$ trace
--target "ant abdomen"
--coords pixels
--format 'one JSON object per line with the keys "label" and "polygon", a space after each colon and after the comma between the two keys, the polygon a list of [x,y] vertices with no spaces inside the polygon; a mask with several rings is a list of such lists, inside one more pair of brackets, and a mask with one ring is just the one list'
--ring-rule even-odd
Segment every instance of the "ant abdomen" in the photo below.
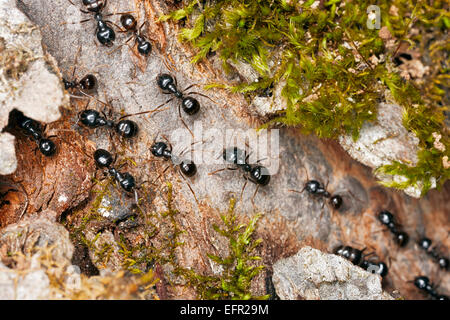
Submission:
{"label": "ant abdomen", "polygon": [[192,162],[186,162],[184,161],[180,163],[180,169],[183,174],[188,177],[192,177],[193,176],[197,173],[197,169],[196,165]]}
{"label": "ant abdomen", "polygon": [[181,104],[183,111],[189,115],[193,115],[197,113],[200,109],[200,104],[197,99],[187,96],[189,97],[184,97]]}
{"label": "ant abdomen", "polygon": [[135,18],[130,14],[123,14],[120,19],[121,25],[128,31],[135,31],[137,27],[137,22]]}
{"label": "ant abdomen", "polygon": [[52,156],[56,151],[56,147],[55,143],[51,140],[50,139],[42,138],[41,140],[40,138],[38,145],[40,152],[46,156]]}
{"label": "ant abdomen", "polygon": [[267,185],[270,181],[270,175],[266,167],[260,166],[256,166],[251,169],[249,176],[249,179],[253,182],[259,185],[263,186]]}
{"label": "ant abdomen", "polygon": [[136,39],[138,45],[137,46],[138,52],[141,54],[146,56],[150,54],[152,50],[152,46],[151,43],[144,38],[140,36],[137,36]]}
{"label": "ant abdomen", "polygon": [[134,121],[128,120],[122,120],[117,123],[117,124],[115,128],[116,132],[123,137],[127,138],[131,138],[137,135],[138,131],[138,126]]}
{"label": "ant abdomen", "polygon": [[85,6],[88,11],[96,13],[100,12],[102,10],[106,3],[106,0],[83,0],[83,5]]}

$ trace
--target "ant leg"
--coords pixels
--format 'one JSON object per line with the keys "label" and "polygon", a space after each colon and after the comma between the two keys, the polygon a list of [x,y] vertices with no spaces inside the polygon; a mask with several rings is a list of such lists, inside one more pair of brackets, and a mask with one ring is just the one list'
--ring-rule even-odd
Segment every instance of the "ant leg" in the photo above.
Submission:
{"label": "ant leg", "polygon": [[140,36],[142,29],[142,28],[145,24],[146,26],[147,21],[144,21],[138,29],[138,33]]}
{"label": "ant leg", "polygon": [[181,171],[181,169],[178,170],[179,173],[182,177],[189,188],[194,197],[195,201],[196,201],[197,205],[199,205],[199,203],[195,193],[189,183],[183,175]]}
{"label": "ant leg", "polygon": [[132,36],[123,44],[121,44],[111,51],[107,53],[107,55],[111,55],[112,54],[128,43],[132,38],[133,40],[133,36]]}
{"label": "ant leg", "polygon": [[169,164],[163,171],[161,174],[159,174],[157,178],[153,180],[154,181],[150,183],[155,184],[154,182],[158,180],[159,180],[159,179],[167,170],[170,166]]}
{"label": "ant leg", "polygon": [[225,170],[236,170],[239,168],[228,167],[224,167],[226,168],[222,168],[212,172],[208,173],[208,175],[212,175]]}
{"label": "ant leg", "polygon": [[248,179],[244,174],[243,176],[245,180],[245,182],[242,188],[240,196],[240,202],[242,202],[243,193],[248,181]]}
{"label": "ant leg", "polygon": [[260,185],[258,184],[252,198],[251,199],[252,205],[255,206],[254,201],[254,199],[260,187]]}
{"label": "ant leg", "polygon": [[134,188],[135,202],[135,203],[137,207],[141,213],[145,213],[144,212],[140,206],[139,203],[139,198],[137,192],[136,188],[135,190]]}
{"label": "ant leg", "polygon": [[73,65],[75,66],[73,66],[72,79],[76,78],[75,77],[75,73],[78,61],[78,59],[82,49],[82,45],[81,44],[78,48],[77,53],[76,53]]}
{"label": "ant leg", "polygon": [[[80,8],[79,10],[83,13],[88,14],[91,12],[84,10]],[[76,7],[76,5],[70,0],[68,0],[72,5]]]}
{"label": "ant leg", "polygon": [[[131,14],[136,12],[134,11],[128,11],[126,12],[116,12],[105,15],[103,16],[105,17],[109,17],[114,15],[118,15]],[[106,7],[106,4],[105,5]]]}
{"label": "ant leg", "polygon": [[119,118],[119,120],[123,119],[127,117],[138,115],[146,114],[150,113],[156,113],[167,109],[159,109],[163,106],[172,100],[174,99],[172,98],[170,99],[164,103],[156,107],[155,109],[147,111],[137,112],[139,113],[128,114],[123,116]]}
{"label": "ant leg", "polygon": [[169,147],[169,150],[172,154],[173,148],[168,138],[163,134],[161,135],[164,140],[168,143]]}
{"label": "ant leg", "polygon": [[200,86],[197,84],[192,84],[182,90],[182,92],[184,92],[195,86]]}
{"label": "ant leg", "polygon": [[186,124],[183,119],[181,115],[181,105],[178,105],[179,117],[182,123],[185,127],[190,133],[193,138],[195,139],[195,137],[193,133]]}
{"label": "ant leg", "polygon": [[127,32],[126,30],[122,30],[122,28],[113,22],[109,20],[104,20],[104,22],[108,24],[109,23],[116,27],[118,30],[119,28],[119,31],[123,32]]}
{"label": "ant leg", "polygon": [[197,92],[188,92],[186,95],[196,94],[208,99],[212,102],[216,104],[217,104],[217,102],[211,98],[201,93]]}
{"label": "ant leg", "polygon": [[66,21],[61,23],[60,25],[69,24],[76,24],[80,23],[81,24],[89,21],[92,19],[85,19],[78,22],[68,22]]}

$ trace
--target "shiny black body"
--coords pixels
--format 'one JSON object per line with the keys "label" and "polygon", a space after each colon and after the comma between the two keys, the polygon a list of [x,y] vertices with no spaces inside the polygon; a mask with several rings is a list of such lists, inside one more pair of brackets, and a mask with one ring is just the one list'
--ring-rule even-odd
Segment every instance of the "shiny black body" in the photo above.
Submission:
{"label": "shiny black body", "polygon": [[135,38],[135,42],[137,43],[137,48],[139,53],[142,55],[146,56],[150,54],[152,50],[152,47],[150,42],[146,40],[146,38],[141,34],[140,27],[138,30],[137,26],[137,22],[135,18],[130,14],[125,14],[123,15],[122,15],[120,20],[122,25],[125,29],[125,30],[133,33]]}
{"label": "shiny black body", "polygon": [[[172,153],[172,151],[165,142],[156,142],[151,146],[151,150],[152,154],[156,157],[163,158],[166,160],[171,160],[175,162],[174,160],[179,160],[175,158],[175,157]],[[179,167],[182,174],[188,177],[191,177],[195,175],[197,171],[197,167],[192,161],[188,161],[184,160],[179,163]]]}
{"label": "shiny black body", "polygon": [[79,81],[75,80],[71,81],[64,79],[63,80],[64,86],[66,90],[76,89],[80,89],[86,92],[90,92],[94,91],[97,87],[97,80],[95,76],[91,74],[88,74]]}
{"label": "shiny black body", "polygon": [[83,0],[83,4],[89,12],[99,13],[105,6],[106,5],[106,1],[104,0]]}
{"label": "shiny black body", "polygon": [[131,138],[137,135],[138,131],[138,125],[134,121],[128,120],[121,120],[116,123],[114,121],[106,119],[106,117],[101,115],[98,111],[90,109],[86,109],[80,113],[80,122],[84,125],[90,128],[95,128],[103,126],[107,127],[112,128],[121,136],[125,138]]}
{"label": "shiny black body", "polygon": [[424,237],[420,239],[419,239],[418,243],[419,247],[425,251],[434,261],[436,261],[440,268],[444,270],[449,270],[449,259],[443,257],[436,246],[432,247],[432,240],[428,238]]}
{"label": "shiny black body", "polygon": [[265,186],[270,182],[270,175],[268,171],[265,167],[258,165],[253,166],[248,163],[248,156],[245,151],[241,150],[236,147],[231,147],[223,150],[223,159],[227,162],[235,165],[239,168],[243,170],[245,178],[258,185]]}
{"label": "shiny black body", "polygon": [[418,289],[427,294],[434,300],[449,300],[449,296],[439,294],[435,289],[435,287],[430,281],[428,277],[424,276],[419,276],[414,279],[414,284]]}
{"label": "shiny black body", "polygon": [[365,258],[364,251],[365,249],[361,250],[347,246],[340,245],[334,249],[333,253],[337,255],[341,256],[356,265],[366,270],[384,277],[388,274],[388,268],[386,264],[382,262],[374,262]]}
{"label": "shiny black body", "polygon": [[402,230],[400,225],[396,222],[394,217],[393,214],[388,211],[384,210],[378,214],[378,220],[388,228],[393,235],[394,237],[395,242],[401,247],[402,247],[406,246],[409,240],[409,237],[407,233]]}
{"label": "shiny black body", "polygon": [[329,199],[330,204],[331,204],[334,209],[339,209],[344,201],[340,195],[331,195],[321,184],[321,183],[315,180],[310,180],[308,181],[307,181],[303,189],[304,190],[313,195],[321,196]]}
{"label": "shiny black body", "polygon": [[181,107],[185,113],[189,115],[193,115],[197,113],[200,109],[200,104],[197,99],[189,96],[184,96],[184,94],[177,88],[176,81],[174,77],[168,74],[159,74],[156,80],[158,86],[165,94],[172,94],[176,97],[181,100]]}
{"label": "shiny black body", "polygon": [[97,25],[96,32],[96,36],[99,42],[103,45],[108,47],[112,46],[114,41],[116,37],[114,30],[108,25],[108,21],[104,20],[103,16],[101,12],[105,7],[107,3],[107,0],[83,0],[83,5],[87,10],[80,9],[81,12],[88,14],[93,14],[93,17]]}
{"label": "shiny black body", "polygon": [[97,149],[94,153],[94,158],[97,164],[100,168],[104,168],[108,169],[108,173],[114,178],[125,191],[130,192],[136,187],[135,179],[131,174],[127,173],[122,173],[118,171],[118,170],[111,166],[114,161],[112,155],[107,151],[103,149]]}
{"label": "shiny black body", "polygon": [[56,151],[56,147],[55,143],[51,140],[43,136],[42,130],[40,124],[36,121],[32,119],[27,117],[20,111],[14,110],[12,115],[14,118],[17,124],[26,134],[31,136],[34,141],[36,142],[41,153],[46,156],[50,156],[54,155]]}

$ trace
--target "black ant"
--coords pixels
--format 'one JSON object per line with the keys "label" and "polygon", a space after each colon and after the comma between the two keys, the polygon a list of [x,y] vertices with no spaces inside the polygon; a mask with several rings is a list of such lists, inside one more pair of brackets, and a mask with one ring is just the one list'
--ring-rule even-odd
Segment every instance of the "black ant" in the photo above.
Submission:
{"label": "black ant", "polygon": [[137,29],[137,22],[135,18],[130,14],[123,14],[120,19],[121,24],[125,30],[124,32],[131,32],[134,34],[124,43],[128,43],[131,39],[135,38],[135,43],[137,43],[137,49],[140,54],[146,56],[150,54],[152,50],[152,46],[150,42],[146,40],[146,39],[142,34],[141,30],[143,26],[144,26],[146,22],[142,23],[142,25]]}
{"label": "black ant", "polygon": [[32,119],[27,117],[21,112],[15,109],[12,113],[14,118],[17,122],[18,126],[27,134],[31,136],[36,142],[41,153],[46,156],[50,156],[54,155],[56,151],[56,146],[52,140],[48,139],[55,136],[51,136],[46,138],[43,135],[42,130],[40,124],[36,121]]}
{"label": "black ant", "polygon": [[[98,111],[91,109],[86,109],[79,114],[79,121],[84,125],[90,128],[95,128],[105,126],[109,128],[113,128],[119,135],[125,138],[131,138],[137,135],[139,128],[136,122],[129,120],[123,120],[124,118],[137,115],[145,114],[151,112],[157,112],[161,110],[156,109],[151,111],[147,111],[124,115],[119,118],[117,124],[115,120],[107,119],[106,113],[102,112],[102,116]],[[110,103],[106,103],[101,101],[97,99],[97,101],[106,106],[110,106]],[[89,105],[89,101],[88,101],[85,108]]]}
{"label": "black ant", "polygon": [[[97,79],[94,75],[90,74],[85,75],[82,79],[78,81],[78,80],[75,76],[77,61],[81,51],[82,47],[80,46],[75,56],[74,65],[71,77],[72,80],[68,80],[65,78],[63,78],[63,83],[66,90],[70,90],[72,93],[76,89],[84,95],[89,97],[92,92],[97,89],[98,85]],[[74,97],[79,98],[79,97],[71,95]]]}
{"label": "black ant", "polygon": [[124,190],[129,193],[134,192],[136,204],[139,208],[138,201],[138,197],[136,189],[136,183],[134,177],[130,174],[128,172],[122,173],[112,166],[115,161],[112,156],[107,150],[101,149],[97,149],[94,153],[94,159],[96,163],[100,168],[104,168],[108,170],[108,172],[115,180],[120,186]]}
{"label": "black ant", "polygon": [[194,162],[185,160],[180,161],[177,156],[173,155],[171,145],[170,147],[164,142],[156,142],[150,147],[151,152],[155,157],[162,158],[166,160],[171,160],[175,164],[179,162],[179,168],[182,174],[188,177],[194,176],[197,172],[197,168]]}
{"label": "black ant", "polygon": [[[189,115],[193,115],[199,112],[200,108],[200,104],[197,99],[187,96],[180,91],[177,87],[176,79],[172,76],[168,74],[161,74],[156,77],[157,84],[164,94],[174,94],[175,98],[181,99],[181,103],[178,108],[179,117],[183,124],[193,137],[194,136],[192,132],[188,127],[182,118],[181,113],[181,107],[183,111]],[[168,103],[174,99],[172,98],[152,110],[138,113],[138,114],[142,114],[155,112]],[[205,95],[197,92],[190,92],[187,94],[197,94],[208,99],[213,100]],[[194,86],[195,85],[191,85],[182,91],[185,91]]]}
{"label": "black ant", "polygon": [[138,131],[138,126],[136,122],[129,120],[120,120],[124,118],[122,116],[116,124],[114,120],[107,119],[106,115],[103,112],[103,117],[98,111],[91,109],[86,109],[80,113],[80,122],[84,125],[90,128],[95,128],[105,126],[109,128],[113,128],[119,135],[125,138],[131,138],[137,135]]}
{"label": "black ant", "polygon": [[435,285],[433,285],[430,281],[428,277],[424,276],[419,276],[414,279],[414,285],[423,292],[429,295],[434,300],[449,300],[449,296],[439,294],[435,289]]}
{"label": "black ant", "polygon": [[86,90],[86,92],[91,92],[97,88],[97,80],[95,76],[91,74],[88,74],[79,81],[77,79],[73,78],[74,80],[70,81],[65,79],[63,79],[64,86],[66,90],[76,89],[78,88],[84,95]]}
{"label": "black ant", "polygon": [[[114,41],[116,37],[114,30],[108,26],[108,23],[112,24],[112,22],[104,20],[101,11],[105,8],[107,4],[107,0],[83,0],[83,4],[87,10],[80,9],[81,12],[87,14],[94,14],[93,17],[97,24],[96,35],[99,42],[103,45],[108,47],[112,46]],[[89,21],[91,19],[86,19],[79,22],[82,23]],[[75,6],[71,0],[68,0],[71,4]],[[106,15],[111,16],[112,14]]]}
{"label": "black ant", "polygon": [[446,258],[442,256],[439,252],[437,247],[436,246],[432,247],[432,240],[428,238],[424,237],[423,237],[417,241],[420,248],[424,250],[432,259],[436,261],[441,269],[448,270],[449,268],[449,259]]}
{"label": "black ant", "polygon": [[394,236],[394,239],[397,244],[401,247],[402,247],[406,246],[409,240],[409,237],[407,233],[402,230],[401,229],[400,225],[395,221],[393,214],[386,210],[384,210],[379,213],[377,217],[379,221],[387,227]]}
{"label": "black ant", "polygon": [[301,193],[306,190],[308,193],[317,196],[321,196],[325,198],[329,198],[329,201],[333,208],[337,210],[341,207],[343,203],[343,198],[339,195],[334,195],[330,194],[322,184],[316,180],[309,180],[308,174],[306,170],[307,175],[307,179],[308,179],[303,188],[301,191],[295,190],[290,189],[289,191],[292,192]]}
{"label": "black ant", "polygon": [[270,181],[271,177],[269,173],[267,168],[258,164],[253,166],[247,162],[250,155],[244,151],[236,147],[231,147],[223,149],[222,157],[225,161],[236,166],[237,167],[228,167],[217,170],[208,174],[211,175],[224,170],[233,170],[242,169],[244,173],[243,177],[246,180],[241,192],[241,198],[248,181],[255,183],[257,187],[253,196],[251,200],[253,204],[253,201],[260,186],[266,186]]}
{"label": "black ant", "polygon": [[[178,165],[181,175],[185,181],[194,197],[197,203],[198,203],[197,197],[196,197],[195,193],[190,185],[183,176],[189,177],[193,177],[197,172],[197,167],[193,161],[189,160],[182,160],[177,156],[173,154],[172,150],[172,146],[169,141],[168,143],[160,141],[158,142],[155,141],[151,147],[150,150],[153,155],[158,158],[162,158],[165,160],[171,160],[174,165]],[[165,173],[170,166],[167,166],[159,176],[154,181],[158,180],[161,175]]]}
{"label": "black ant", "polygon": [[[172,76],[168,74],[159,74],[156,79],[158,87],[165,93],[168,94],[174,94],[176,98],[181,99],[181,105],[179,105],[180,118],[181,114],[180,108],[182,108],[184,112],[189,115],[193,115],[197,113],[200,109],[200,104],[197,99],[189,96],[185,96],[177,87],[176,79]],[[186,90],[193,86],[190,86],[184,90]]]}
{"label": "black ant", "polygon": [[340,245],[333,250],[333,253],[342,257],[350,261],[355,265],[359,266],[365,270],[366,270],[384,277],[388,274],[388,266],[383,262],[375,263],[365,258],[373,253],[366,254],[362,253],[367,249],[365,248],[361,250],[347,246]]}

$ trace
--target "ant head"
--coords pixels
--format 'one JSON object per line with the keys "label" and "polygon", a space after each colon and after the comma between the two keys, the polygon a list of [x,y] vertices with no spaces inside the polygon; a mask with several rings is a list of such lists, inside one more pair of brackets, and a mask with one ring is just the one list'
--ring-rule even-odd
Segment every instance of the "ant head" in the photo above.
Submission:
{"label": "ant head", "polygon": [[86,109],[80,113],[80,122],[84,125],[88,127],[94,128],[98,126],[99,125],[99,121],[100,115],[98,111],[91,109]]}
{"label": "ant head", "polygon": [[71,81],[69,81],[65,79],[63,79],[63,82],[65,90],[73,89],[75,87],[75,83]]}
{"label": "ant head", "polygon": [[197,113],[200,109],[200,104],[197,99],[196,99],[192,97],[186,97],[182,99],[182,103],[181,104],[183,111],[189,115],[193,115]]}
{"label": "ant head", "polygon": [[444,257],[439,257],[437,262],[438,262],[440,268],[444,270],[448,270],[449,268],[449,259],[448,259]]}
{"label": "ant head", "polygon": [[165,152],[168,148],[167,144],[163,142],[155,142],[151,147],[151,151],[154,156],[159,157],[163,157]]}
{"label": "ant head", "polygon": [[49,139],[44,138],[40,140],[39,141],[39,148],[40,152],[46,156],[52,156],[56,151],[56,146],[54,142]]}
{"label": "ant head", "polygon": [[432,240],[428,238],[424,237],[420,239],[419,238],[418,244],[420,247],[426,250],[430,249],[432,244]]}
{"label": "ant head", "polygon": [[174,85],[175,85],[175,81],[173,77],[169,74],[162,74],[158,75],[156,80],[157,82],[157,84],[163,91],[168,92],[169,90],[169,86]]}
{"label": "ant head", "polygon": [[426,288],[426,287],[430,285],[430,281],[428,277],[424,276],[419,276],[414,279],[414,284],[417,288],[422,290]]}
{"label": "ant head", "polygon": [[378,215],[378,220],[383,224],[388,226],[394,224],[394,218],[393,214],[386,210],[382,210]]}
{"label": "ant head", "polygon": [[315,194],[321,187],[320,183],[318,181],[314,180],[310,180],[306,182],[305,187],[306,191],[312,194]]}
{"label": "ant head", "polygon": [[395,240],[400,247],[405,247],[409,240],[409,237],[407,233],[402,231],[397,231],[394,236]]}
{"label": "ant head", "polygon": [[88,11],[97,13],[101,11],[104,8],[106,0],[83,0],[83,5],[87,7],[86,8]]}
{"label": "ant head", "polygon": [[134,121],[128,120],[122,120],[117,123],[117,124],[115,128],[116,132],[120,135],[125,138],[131,138],[137,135],[138,131],[138,126]]}
{"label": "ant head", "polygon": [[95,76],[91,74],[88,74],[80,80],[79,84],[81,89],[88,91],[94,91],[97,87],[97,80]]}
{"label": "ant head", "polygon": [[339,255],[343,255],[342,254],[344,247],[343,245],[340,245],[336,247],[333,250],[333,254]]}
{"label": "ant head", "polygon": [[128,31],[132,31],[136,30],[137,26],[137,22],[135,18],[130,14],[123,14],[120,19],[121,25]]}
{"label": "ant head", "polygon": [[94,158],[98,166],[102,168],[107,167],[108,167],[112,164],[113,160],[113,158],[111,154],[106,150],[102,149],[97,149],[94,153]]}
{"label": "ant head", "polygon": [[353,264],[358,265],[363,257],[363,251],[358,249],[354,248],[348,246],[347,248],[349,255],[347,259],[350,260]]}

